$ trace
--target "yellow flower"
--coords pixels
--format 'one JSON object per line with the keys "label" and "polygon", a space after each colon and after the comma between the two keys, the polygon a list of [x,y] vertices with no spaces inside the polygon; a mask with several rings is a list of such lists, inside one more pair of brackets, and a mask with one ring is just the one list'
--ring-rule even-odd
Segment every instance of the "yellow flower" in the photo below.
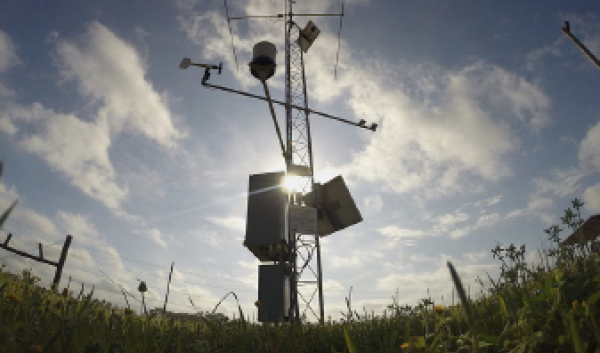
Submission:
{"label": "yellow flower", "polygon": [[256,300],[255,302],[255,306],[258,307],[260,307],[261,303],[260,300]]}
{"label": "yellow flower", "polygon": [[440,312],[444,310],[444,306],[442,305],[435,305],[434,309],[436,313],[437,312]]}
{"label": "yellow flower", "polygon": [[572,304],[573,308],[573,309],[577,309],[579,307],[579,303],[576,299],[575,302],[574,300]]}
{"label": "yellow flower", "polygon": [[405,349],[406,348],[410,345],[407,341],[405,344],[404,342],[401,346],[402,349]]}
{"label": "yellow flower", "polygon": [[42,346],[38,344],[31,346],[31,348],[32,350],[37,353],[41,353],[43,350]]}
{"label": "yellow flower", "polygon": [[16,294],[12,292],[8,293],[8,298],[16,302],[21,303],[22,301],[21,297],[20,297]]}

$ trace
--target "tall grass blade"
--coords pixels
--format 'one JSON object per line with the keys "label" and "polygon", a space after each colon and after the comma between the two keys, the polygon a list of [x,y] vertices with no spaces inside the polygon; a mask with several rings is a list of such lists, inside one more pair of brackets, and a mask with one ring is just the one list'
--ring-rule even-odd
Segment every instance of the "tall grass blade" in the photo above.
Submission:
{"label": "tall grass blade", "polygon": [[15,200],[8,209],[4,212],[0,218],[0,227],[2,227],[4,223],[17,204],[18,200]]}
{"label": "tall grass blade", "polygon": [[343,327],[343,331],[346,344],[348,349],[350,353],[358,353],[358,352],[348,332],[346,327]]}
{"label": "tall grass blade", "polygon": [[588,298],[587,303],[589,307],[593,307],[598,300],[600,300],[600,291],[597,291],[597,292],[593,294]]}
{"label": "tall grass blade", "polygon": [[569,326],[573,342],[573,343],[576,353],[585,353],[581,340],[580,334],[578,329],[577,324],[573,316],[573,315],[572,311],[569,315]]}
{"label": "tall grass blade", "polygon": [[505,320],[508,320],[509,316],[507,308],[504,300],[502,296],[498,294],[497,296],[498,300],[501,310],[502,315]]}
{"label": "tall grass blade", "polygon": [[476,322],[471,305],[469,301],[461,280],[456,271],[454,267],[450,261],[448,261],[447,264],[449,268],[451,275],[453,281],[456,288],[464,310],[470,328],[472,341],[472,352],[477,353],[478,351],[479,345],[477,333],[477,327]]}

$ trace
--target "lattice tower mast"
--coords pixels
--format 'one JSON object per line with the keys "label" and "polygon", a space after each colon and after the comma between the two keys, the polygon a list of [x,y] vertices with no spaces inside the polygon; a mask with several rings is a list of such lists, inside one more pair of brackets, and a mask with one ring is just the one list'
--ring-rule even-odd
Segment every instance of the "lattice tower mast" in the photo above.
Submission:
{"label": "lattice tower mast", "polygon": [[[299,40],[301,29],[294,21],[293,14],[293,0],[286,0],[285,38],[286,82],[286,150],[288,154],[286,161],[287,173],[298,175],[300,188],[299,192],[304,195],[312,192],[314,183],[314,167],[308,111],[293,108],[293,106],[308,108],[308,102],[303,51],[300,46]],[[320,322],[324,322],[324,311],[321,257],[319,235],[307,235],[296,233],[292,234],[288,225],[288,232],[292,250],[292,254],[290,266],[292,270],[290,281],[290,317],[298,320],[307,313],[315,316]],[[298,194],[289,196],[289,204],[300,204],[301,200]],[[314,299],[318,299],[318,312],[316,312],[313,303]],[[307,173],[293,173],[297,170],[303,170]]]}

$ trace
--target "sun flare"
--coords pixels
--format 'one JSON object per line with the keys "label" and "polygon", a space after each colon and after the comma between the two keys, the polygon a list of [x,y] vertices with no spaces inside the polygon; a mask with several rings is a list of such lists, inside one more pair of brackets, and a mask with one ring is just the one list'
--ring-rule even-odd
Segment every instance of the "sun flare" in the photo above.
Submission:
{"label": "sun flare", "polygon": [[284,180],[284,184],[283,185],[286,190],[290,192],[297,192],[302,191],[303,188],[306,182],[305,178],[299,176],[291,175],[287,175]]}

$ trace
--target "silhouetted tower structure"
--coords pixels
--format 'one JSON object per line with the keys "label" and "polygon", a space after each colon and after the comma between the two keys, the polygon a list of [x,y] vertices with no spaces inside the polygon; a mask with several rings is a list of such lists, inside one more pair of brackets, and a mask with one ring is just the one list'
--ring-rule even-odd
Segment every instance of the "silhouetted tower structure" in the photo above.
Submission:
{"label": "silhouetted tower structure", "polygon": [[[275,74],[276,62],[276,47],[268,42],[259,42],[254,47],[252,60],[249,65],[251,74],[261,82],[265,93],[264,97],[208,83],[211,69],[218,69],[221,73],[222,66],[193,63],[185,57],[179,66],[184,69],[191,65],[206,68],[202,82],[203,86],[263,100],[268,102],[286,168],[285,172],[250,175],[246,239],[244,244],[260,261],[270,263],[259,266],[259,298],[263,307],[259,309],[259,321],[289,321],[298,322],[306,314],[313,314],[322,324],[324,319],[323,283],[320,238],[361,221],[361,217],[341,177],[337,177],[323,185],[314,182],[314,166],[309,115],[314,114],[375,132],[377,124],[366,125],[366,121],[354,122],[310,109],[308,105],[304,56],[321,31],[311,20],[303,29],[295,22],[296,18],[306,16],[340,16],[340,35],[343,10],[338,14],[298,14],[293,12],[294,0],[285,0],[286,8],[284,14],[255,16],[229,17],[226,0],[225,7],[228,24],[232,21],[252,18],[283,18],[285,22],[285,103],[272,99],[266,81]],[[274,103],[284,107],[286,119],[285,138],[281,134],[275,112]],[[280,185],[284,175],[288,178],[295,177],[297,189],[288,191],[282,197]],[[231,34],[233,54],[237,65],[237,56]],[[313,303],[318,300],[318,309]]]}

